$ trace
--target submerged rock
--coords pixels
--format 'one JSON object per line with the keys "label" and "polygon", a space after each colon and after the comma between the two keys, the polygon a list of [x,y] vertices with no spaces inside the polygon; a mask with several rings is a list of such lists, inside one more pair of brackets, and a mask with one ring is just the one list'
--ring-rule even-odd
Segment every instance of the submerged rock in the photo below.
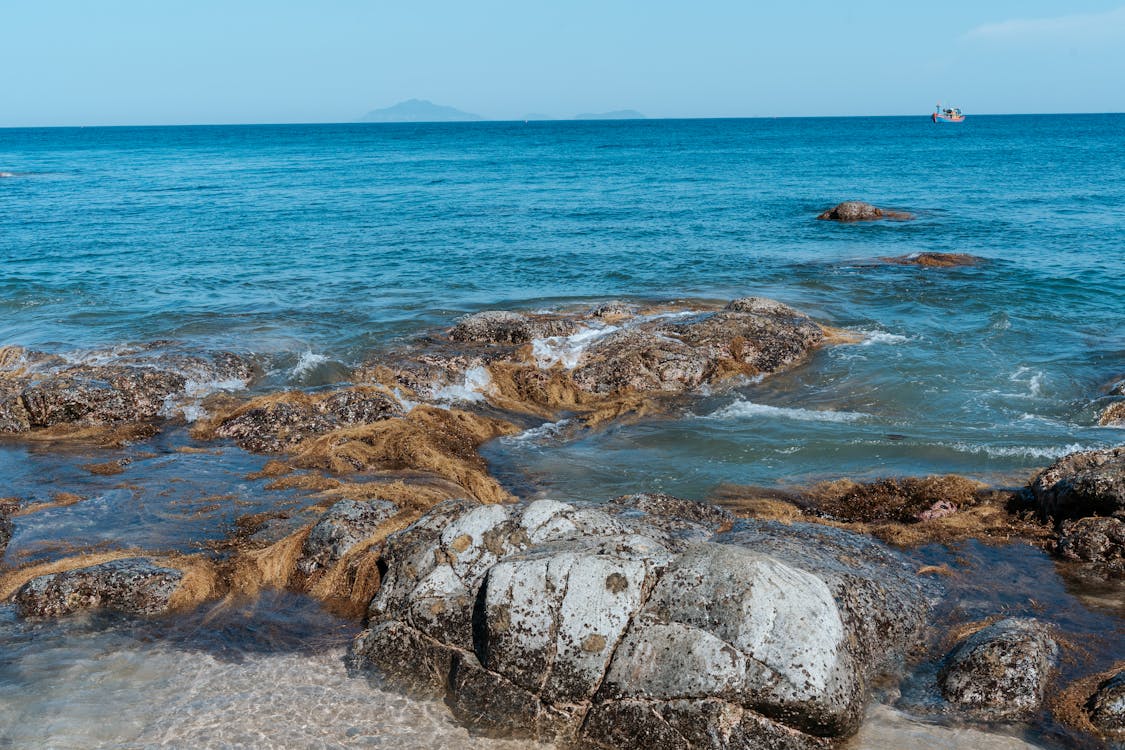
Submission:
{"label": "submerged rock", "polygon": [[384,500],[359,501],[346,499],[336,503],[317,521],[304,541],[301,556],[297,563],[298,570],[307,575],[330,567],[342,558],[358,544],[371,535],[386,521],[398,512],[398,508],[394,503]]}
{"label": "submerged rock", "polygon": [[904,220],[913,219],[912,214],[879,208],[873,205],[859,201],[846,201],[817,215],[818,220],[831,220],[844,222],[865,221],[883,219]]}
{"label": "submerged rock", "polygon": [[1105,733],[1125,736],[1125,670],[1119,672],[1101,684],[1090,701],[1090,721],[1098,729]]}
{"label": "submerged rock", "polygon": [[1034,479],[1029,490],[1041,513],[1058,521],[1096,515],[1125,517],[1125,446],[1113,448],[1072,453],[1058,460]]}
{"label": "submerged rock", "polygon": [[1100,575],[1108,576],[1125,577],[1125,519],[1112,517],[1090,517],[1063,523],[1057,545],[1057,553],[1066,560],[1090,564]]}
{"label": "submerged rock", "polygon": [[1125,426],[1125,401],[1116,401],[1105,407],[1100,413],[1098,419],[1098,424],[1102,426]]}
{"label": "submerged rock", "polygon": [[25,617],[50,617],[68,614],[83,610],[106,609],[131,614],[153,615],[168,611],[172,597],[183,578],[183,573],[178,569],[160,566],[149,558],[120,559],[95,565],[37,577],[23,585],[13,597],[18,613]]}
{"label": "submerged rock", "polygon": [[973,255],[961,253],[929,252],[918,252],[900,256],[884,258],[883,260],[889,263],[899,265],[913,265],[927,267],[937,267],[941,268],[979,265],[984,259]]}
{"label": "submerged rock", "polygon": [[214,437],[232,439],[242,448],[257,452],[278,452],[294,446],[307,439],[343,427],[372,423],[403,415],[403,409],[399,403],[382,391],[368,388],[351,388],[313,395],[295,391],[257,399],[223,419],[214,430]]}
{"label": "submerged rock", "polygon": [[913,639],[928,610],[927,586],[902,559],[875,541],[826,526],[737,521],[724,511],[662,495],[627,496],[597,507],[542,500],[510,506],[445,502],[386,542],[384,584],[370,605],[368,628],[355,642],[352,656],[358,665],[372,665],[410,685],[444,690],[456,716],[480,732],[507,732],[604,748],[693,747],[814,748],[854,732],[859,724],[870,678]]}
{"label": "submerged rock", "polygon": [[1036,620],[1009,618],[992,624],[966,638],[951,651],[939,675],[939,686],[945,698],[960,709],[981,718],[992,720],[1018,720],[1030,718],[1042,705],[1048,681],[1057,667],[1059,651],[1058,645],[1045,625]]}

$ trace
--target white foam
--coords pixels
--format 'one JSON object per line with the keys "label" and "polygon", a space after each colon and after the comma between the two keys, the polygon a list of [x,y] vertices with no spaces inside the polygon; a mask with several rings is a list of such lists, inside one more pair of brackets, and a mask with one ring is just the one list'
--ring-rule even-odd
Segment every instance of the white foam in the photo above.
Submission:
{"label": "white foam", "polygon": [[779,407],[756,403],[740,399],[707,415],[710,418],[720,419],[777,418],[790,419],[806,421],[851,422],[869,418],[868,414],[856,412],[821,410],[787,407]]}
{"label": "white foam", "polygon": [[15,177],[15,174],[10,172],[0,172],[0,178],[6,178]]}
{"label": "white foam", "polygon": [[1029,395],[1033,397],[1038,397],[1042,395],[1042,391],[1045,380],[1045,376],[1043,372],[1039,371],[1034,371],[1028,367],[1022,366],[1009,376],[1010,381],[1018,383],[1026,383],[1028,390],[1028,394],[1010,394],[1012,395],[1025,397]]}
{"label": "white foam", "polygon": [[572,419],[563,419],[556,422],[549,422],[534,428],[523,431],[515,435],[502,438],[502,442],[515,443],[545,441],[557,438],[561,432],[574,423]]}
{"label": "white foam", "polygon": [[290,371],[290,377],[300,379],[309,373],[319,365],[330,360],[327,356],[315,353],[311,350],[307,350],[301,354],[296,364]]}
{"label": "white foam", "polygon": [[578,366],[584,352],[594,343],[621,329],[620,326],[607,325],[598,327],[583,327],[571,335],[550,337],[532,340],[532,353],[539,368],[546,369],[559,364],[566,370],[572,370]]}
{"label": "white foam", "polygon": [[909,337],[880,330],[859,330],[858,332],[864,335],[864,339],[861,343],[862,346],[869,346],[877,344],[894,345],[904,343],[910,340]]}
{"label": "white foam", "polygon": [[208,416],[207,412],[201,405],[202,400],[213,394],[221,392],[235,392],[246,388],[246,382],[238,378],[215,380],[195,380],[190,378],[186,380],[182,393],[169,395],[165,397],[159,416],[166,418],[175,418],[181,416],[189,423],[195,422]]}
{"label": "white foam", "polygon": [[952,443],[940,443],[939,445],[964,453],[984,454],[997,458],[1013,458],[1056,459],[1074,452],[1094,449],[1101,446],[1087,446],[1076,443],[1057,446],[995,446],[979,444],[973,444],[959,441]]}
{"label": "white foam", "polygon": [[446,385],[434,390],[432,396],[435,400],[451,402],[480,402],[493,392],[493,385],[488,371],[483,365],[467,369],[462,382]]}

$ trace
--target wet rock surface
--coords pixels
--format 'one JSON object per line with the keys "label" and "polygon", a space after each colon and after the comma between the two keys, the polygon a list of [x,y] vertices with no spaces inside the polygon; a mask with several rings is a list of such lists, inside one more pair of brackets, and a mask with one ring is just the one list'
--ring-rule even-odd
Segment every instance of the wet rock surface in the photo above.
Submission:
{"label": "wet rock surface", "polygon": [[184,401],[203,395],[211,388],[241,388],[253,381],[258,372],[250,360],[232,353],[180,354],[163,351],[168,342],[155,342],[128,350],[86,353],[82,358],[71,359],[5,346],[0,363],[0,432],[15,433],[61,425],[93,426],[151,421],[176,416]]}
{"label": "wet rock surface", "polygon": [[986,720],[1017,720],[1030,718],[1042,705],[1048,683],[1058,664],[1059,648],[1049,629],[1038,620],[1009,618],[990,625],[967,637],[950,652],[939,675],[939,686],[944,697],[962,711]]}
{"label": "wet rock surface", "polygon": [[909,265],[925,267],[944,268],[952,267],[973,266],[983,263],[984,259],[973,255],[961,253],[927,252],[918,252],[901,256],[891,257],[882,260],[897,265]]}
{"label": "wet rock surface", "polygon": [[1125,577],[1125,520],[1113,517],[1090,517],[1063,523],[1057,544],[1057,551],[1060,557],[1067,560],[1089,564],[1098,573],[1107,577]]}
{"label": "wet rock surface", "polygon": [[830,220],[844,222],[869,221],[881,219],[906,220],[913,218],[909,213],[880,208],[861,201],[846,201],[817,215],[818,220]]}
{"label": "wet rock surface", "polygon": [[1100,411],[1098,418],[1098,423],[1103,426],[1125,426],[1125,401],[1117,401],[1110,404]]}
{"label": "wet rock surface", "polygon": [[368,628],[352,646],[355,665],[377,669],[411,686],[444,690],[456,716],[480,732],[515,730],[526,736],[571,741],[590,747],[822,747],[858,728],[870,678],[912,641],[927,614],[934,585],[921,582],[899,556],[873,540],[825,526],[738,521],[719,509],[662,495],[626,496],[597,507],[542,500],[511,505],[476,506],[458,501],[443,503],[386,542],[384,584],[370,605]]}
{"label": "wet rock surface", "polygon": [[1044,516],[1057,520],[1074,519],[1095,515],[1125,517],[1125,446],[1105,449],[1072,453],[1060,459],[1037,476],[1029,488],[1031,496]]}
{"label": "wet rock surface", "polygon": [[[444,399],[451,395],[531,400],[545,406],[630,394],[677,394],[736,375],[756,376],[773,373],[793,365],[825,340],[824,329],[807,316],[782,303],[763,298],[749,297],[733,301],[722,310],[684,306],[640,310],[636,306],[614,303],[584,311],[551,313],[484,312],[462,318],[445,338],[435,336],[376,365],[387,365],[395,383],[426,399]],[[498,393],[490,378],[491,369],[502,365],[523,367],[520,379],[525,387],[518,393]],[[531,373],[544,382],[529,384]],[[562,379],[552,383],[545,382],[557,375]]]}
{"label": "wet rock surface", "polygon": [[1110,735],[1115,735],[1125,739],[1125,669],[1101,684],[1091,699],[1089,715],[1091,723],[1098,729]]}
{"label": "wet rock surface", "polygon": [[382,500],[360,501],[345,499],[336,503],[317,521],[304,541],[301,556],[297,564],[298,570],[307,575],[330,567],[397,513],[399,507],[390,501]]}
{"label": "wet rock surface", "polygon": [[169,610],[171,599],[183,578],[183,572],[174,568],[164,567],[147,558],[124,558],[91,566],[40,576],[24,584],[13,597],[18,613],[24,617],[53,617],[85,610],[105,609],[131,614],[154,615]]}
{"label": "wet rock surface", "polygon": [[313,395],[294,391],[255,401],[224,419],[214,430],[214,436],[234,440],[240,447],[257,452],[277,452],[296,445],[309,438],[327,433],[338,428],[373,423],[403,415],[403,408],[396,400],[379,390],[364,388],[354,388]]}

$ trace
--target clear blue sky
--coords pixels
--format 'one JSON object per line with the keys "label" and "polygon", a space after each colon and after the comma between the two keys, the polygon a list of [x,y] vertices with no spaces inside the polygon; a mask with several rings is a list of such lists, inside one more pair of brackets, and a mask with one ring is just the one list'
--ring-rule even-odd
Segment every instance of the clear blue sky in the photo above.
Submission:
{"label": "clear blue sky", "polygon": [[633,108],[655,117],[909,114],[929,111],[939,98],[974,113],[1124,111],[1125,107],[1125,7],[1122,0],[941,0],[923,3],[866,0],[761,3],[743,0],[625,2],[621,0],[514,1],[212,0],[7,0],[0,15],[0,126],[352,121],[371,109],[417,96],[492,118],[513,119],[534,112],[566,118],[576,113]]}

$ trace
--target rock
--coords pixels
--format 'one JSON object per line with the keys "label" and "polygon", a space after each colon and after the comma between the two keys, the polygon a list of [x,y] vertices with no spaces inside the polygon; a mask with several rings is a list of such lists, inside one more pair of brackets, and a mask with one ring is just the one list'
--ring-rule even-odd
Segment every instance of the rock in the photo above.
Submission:
{"label": "rock", "polygon": [[1091,699],[1090,720],[1098,729],[1108,734],[1125,734],[1125,669],[1099,685],[1097,691]]}
{"label": "rock", "polygon": [[461,318],[451,330],[449,336],[453,341],[498,344],[526,344],[534,339],[568,334],[574,330],[574,321],[529,315],[510,311],[484,311]]}
{"label": "rock", "polygon": [[927,267],[948,267],[971,266],[981,264],[985,259],[973,255],[961,253],[929,252],[917,252],[901,256],[883,258],[885,262],[898,265],[913,265]]}
{"label": "rock", "polygon": [[10,509],[7,505],[0,503],[0,557],[1,559],[14,531],[13,524],[9,516]]}
{"label": "rock", "polygon": [[1057,520],[1072,519],[1095,515],[1125,517],[1125,445],[1120,447],[1072,453],[1060,459],[1038,475],[1029,487],[1029,492],[1043,515]]}
{"label": "rock", "polygon": [[1100,412],[1098,419],[1098,424],[1102,426],[1125,426],[1125,401],[1117,401],[1111,403]]}
{"label": "rock", "polygon": [[1106,576],[1125,577],[1125,519],[1112,517],[1090,517],[1063,523],[1057,545],[1057,553],[1066,560],[1091,564],[1099,574]]}
{"label": "rock", "polygon": [[232,439],[242,448],[256,452],[280,452],[310,438],[343,427],[372,423],[403,415],[403,410],[400,404],[381,390],[369,388],[352,388],[316,395],[292,392],[256,400],[223,420],[215,430],[215,437]]}
{"label": "rock", "polygon": [[643,392],[661,391],[678,392],[695,387],[702,383],[707,366],[706,357],[678,339],[643,330],[627,329],[612,334],[591,345],[583,357],[584,361],[572,374],[575,383],[586,392],[606,394],[628,390]]}
{"label": "rock", "polygon": [[306,575],[329,568],[358,544],[375,532],[378,527],[398,512],[398,508],[394,503],[384,500],[358,501],[346,499],[336,502],[315,524],[306,538],[297,565],[298,569]]}
{"label": "rock", "polygon": [[965,639],[950,652],[939,675],[939,686],[945,698],[961,710],[987,720],[1026,720],[1039,710],[1044,698],[1048,681],[1057,667],[1059,648],[1046,626],[1036,620],[1009,618],[990,625]]}
{"label": "rock", "polygon": [[204,356],[153,353],[168,342],[156,342],[126,354],[111,352],[89,354],[77,363],[41,353],[21,351],[18,358],[12,354],[13,348],[4,348],[8,368],[0,379],[0,432],[14,433],[66,424],[90,426],[146,422],[171,416],[176,400],[195,397],[213,387],[243,387],[255,377],[256,371],[251,361],[230,353],[220,352]]}
{"label": "rock", "polygon": [[446,502],[386,541],[383,586],[370,605],[368,627],[352,646],[353,664],[378,669],[408,685],[443,690],[457,718],[483,733],[516,731],[525,736],[604,748],[691,747],[823,748],[858,728],[870,678],[915,639],[928,611],[933,582],[921,582],[904,559],[872,540],[827,526],[735,520],[724,511],[668,495],[626,495],[600,507],[541,500],[506,506]]}
{"label": "rock", "polygon": [[131,614],[153,615],[165,612],[183,577],[181,570],[160,566],[148,558],[124,558],[87,567],[37,577],[23,585],[13,597],[18,613],[24,617],[54,617],[83,610],[106,609]]}
{"label": "rock", "polygon": [[859,201],[846,201],[818,215],[816,219],[825,220],[831,220],[844,222],[865,221],[883,219],[905,220],[913,218],[910,214],[901,212],[882,209],[867,203]]}

